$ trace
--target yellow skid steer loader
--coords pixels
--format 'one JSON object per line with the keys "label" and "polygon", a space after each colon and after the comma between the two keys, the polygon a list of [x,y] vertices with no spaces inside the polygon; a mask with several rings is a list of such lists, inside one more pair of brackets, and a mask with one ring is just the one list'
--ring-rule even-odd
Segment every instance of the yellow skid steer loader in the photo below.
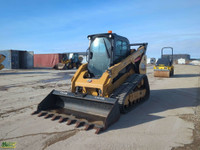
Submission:
{"label": "yellow skid steer loader", "polygon": [[[45,118],[52,118],[52,120],[59,119],[59,122],[67,121],[68,125],[76,122],[76,127],[85,126],[85,131],[92,128],[96,129],[96,134],[104,130],[119,119],[121,113],[127,113],[143,101],[148,99],[150,93],[148,80],[146,75],[146,55],[147,43],[140,43],[130,44],[128,39],[111,32],[107,33],[88,35],[89,43],[89,47],[87,51],[87,63],[80,66],[74,75],[71,80],[71,92],[67,91],[58,91],[54,90],[39,104],[37,110],[31,114],[38,114],[38,116],[45,116]],[[131,49],[131,47],[137,47],[137,49]]]}

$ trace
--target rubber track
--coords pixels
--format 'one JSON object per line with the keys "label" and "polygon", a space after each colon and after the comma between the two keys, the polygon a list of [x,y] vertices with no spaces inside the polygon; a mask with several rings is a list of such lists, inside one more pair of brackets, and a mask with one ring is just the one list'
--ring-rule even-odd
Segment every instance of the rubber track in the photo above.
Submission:
{"label": "rubber track", "polygon": [[147,91],[145,97],[144,97],[137,103],[131,106],[126,111],[124,108],[124,102],[125,98],[131,91],[137,87],[137,86],[141,81],[143,79],[148,78],[145,76],[147,75],[141,74],[134,74],[132,75],[117,89],[113,92],[112,97],[119,99],[118,100],[119,105],[120,103],[120,109],[121,113],[126,113],[131,110],[137,105],[144,101],[144,100],[148,99],[149,95],[149,90],[148,79],[147,79],[146,84],[148,85],[145,85]]}

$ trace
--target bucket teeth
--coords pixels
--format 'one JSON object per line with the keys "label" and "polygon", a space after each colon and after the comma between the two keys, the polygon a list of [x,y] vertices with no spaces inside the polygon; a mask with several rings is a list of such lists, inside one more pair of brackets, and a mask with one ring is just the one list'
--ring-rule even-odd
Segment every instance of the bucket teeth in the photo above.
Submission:
{"label": "bucket teeth", "polygon": [[96,131],[95,134],[99,134],[100,131],[102,131],[102,128],[96,127],[95,126]]}
{"label": "bucket teeth", "polygon": [[83,126],[85,127],[84,130],[87,130],[85,131],[92,129],[96,129],[95,134],[99,134],[102,130],[103,132],[103,128],[99,126],[97,126],[94,124],[90,123],[86,120],[80,120],[74,116],[72,115],[66,115],[60,114],[56,112],[52,111],[46,112],[48,111],[35,111],[31,114],[33,115],[38,114],[37,116],[39,117],[44,116],[45,119],[50,118],[51,118],[52,121],[60,119],[59,120],[58,122],[61,123],[67,121],[66,125],[70,125],[75,123],[75,128],[78,128]]}
{"label": "bucket teeth", "polygon": [[34,111],[34,112],[30,114],[33,115],[40,113],[40,111]]}
{"label": "bucket teeth", "polygon": [[49,117],[50,114],[46,114],[44,117],[45,119]]}
{"label": "bucket teeth", "polygon": [[53,115],[51,119],[51,120],[55,120],[56,116],[57,115]]}
{"label": "bucket teeth", "polygon": [[70,125],[76,122],[76,120],[70,119],[68,119],[67,124],[68,125]]}
{"label": "bucket teeth", "polygon": [[78,128],[83,126],[85,127],[84,130],[87,130],[85,131],[92,129],[96,129],[95,134],[99,134],[102,130],[103,132],[103,128],[99,126],[94,125],[96,124],[92,124],[88,122],[86,121],[88,120],[80,120],[75,117],[71,115],[70,116],[66,115],[64,115],[54,112],[50,111],[52,112],[42,111],[36,111],[31,114],[33,115],[38,114],[38,117],[44,116],[45,119],[50,118],[51,118],[52,121],[60,119],[59,120],[58,122],[61,123],[67,121],[66,125],[70,125],[75,123],[75,128]]}
{"label": "bucket teeth", "polygon": [[90,125],[87,124],[87,126],[86,124],[84,130],[88,130],[90,126]]}
{"label": "bucket teeth", "polygon": [[38,112],[36,112],[36,111],[32,113],[33,115],[38,114],[38,117],[44,116],[45,119],[50,118],[51,118],[52,121],[59,119],[59,121],[57,122],[61,123],[65,121],[67,121],[66,125],[67,124],[68,125],[72,125],[70,124],[76,123],[75,127],[78,128],[82,126],[85,126],[84,130],[86,130],[86,131],[94,128],[96,130],[95,133],[95,134],[99,134],[102,130],[103,132],[103,128],[101,127],[97,127],[93,124],[90,124],[86,121],[82,121],[73,117],[74,116],[70,117],[72,116],[65,116],[57,114],[49,113],[44,111]]}
{"label": "bucket teeth", "polygon": [[71,121],[73,120],[69,119],[68,118],[67,125],[69,125],[73,122]]}
{"label": "bucket teeth", "polygon": [[86,124],[84,130],[86,130],[86,131],[93,128],[95,126],[92,124]]}
{"label": "bucket teeth", "polygon": [[46,114],[44,118],[47,119],[52,117],[54,115],[52,114]]}
{"label": "bucket teeth", "polygon": [[61,118],[60,116],[59,123],[63,122],[64,118],[62,116]]}
{"label": "bucket teeth", "polygon": [[55,120],[59,119],[61,116],[54,115],[51,119],[52,121]]}
{"label": "bucket teeth", "polygon": [[84,125],[86,123],[84,122],[77,121],[76,124],[76,126],[74,127],[78,128]]}
{"label": "bucket teeth", "polygon": [[42,113],[41,111],[38,115],[39,118],[42,114]]}
{"label": "bucket teeth", "polygon": [[38,114],[38,118],[39,117],[43,116],[47,114],[47,112],[41,112]]}

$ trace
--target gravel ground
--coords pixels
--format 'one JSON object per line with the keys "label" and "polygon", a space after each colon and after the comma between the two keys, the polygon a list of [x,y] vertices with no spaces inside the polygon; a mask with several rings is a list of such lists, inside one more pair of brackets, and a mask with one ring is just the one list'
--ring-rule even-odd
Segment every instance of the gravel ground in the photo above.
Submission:
{"label": "gravel ground", "polygon": [[71,149],[75,150],[96,149],[106,150],[111,149],[143,149],[153,150],[184,149],[200,149],[200,117],[200,98],[200,93],[199,89],[200,81],[200,67],[188,65],[175,65],[175,76],[172,78],[157,78],[153,77],[153,66],[148,66],[148,75],[151,91],[150,99],[127,114],[120,117],[119,121],[112,125],[104,132],[98,135],[94,134],[95,130],[84,131],[83,128],[76,129],[74,125],[67,126],[66,123],[61,123],[40,117],[30,115],[36,108],[38,103],[48,94],[54,89],[61,90],[70,90],[70,80],[76,70],[64,70],[64,71],[45,69],[23,70],[0,70],[0,77],[0,143],[5,141],[16,142],[16,149],[20,150],[25,149],[54,150]]}

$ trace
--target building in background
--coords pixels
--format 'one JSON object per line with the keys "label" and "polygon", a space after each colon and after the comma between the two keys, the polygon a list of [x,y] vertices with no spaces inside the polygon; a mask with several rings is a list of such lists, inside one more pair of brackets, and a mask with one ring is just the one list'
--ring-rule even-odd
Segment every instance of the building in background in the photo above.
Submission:
{"label": "building in background", "polygon": [[[189,54],[173,54],[173,62],[176,64],[188,64],[189,63],[191,59]],[[172,59],[172,58],[171,54],[164,54],[163,57],[166,58]],[[179,63],[178,61],[179,59]]]}
{"label": "building in background", "polygon": [[33,68],[33,62],[34,62],[33,58],[34,52],[32,51],[16,50],[0,50],[0,54],[2,54],[6,56],[6,58],[3,62],[2,64],[3,64],[5,68],[10,69],[29,69]]}
{"label": "building in background", "polygon": [[[182,59],[181,58],[186,60],[186,61],[190,60],[190,55],[188,54],[173,54],[173,59],[174,61],[178,61],[178,59]],[[172,58],[171,54],[164,54],[163,57],[166,58],[170,58],[171,59]]]}

